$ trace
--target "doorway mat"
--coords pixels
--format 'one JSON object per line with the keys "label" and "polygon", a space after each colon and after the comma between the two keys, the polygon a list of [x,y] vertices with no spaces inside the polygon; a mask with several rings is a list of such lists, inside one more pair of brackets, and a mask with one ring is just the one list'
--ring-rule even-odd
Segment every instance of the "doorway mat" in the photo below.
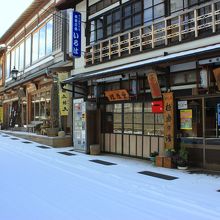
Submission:
{"label": "doorway mat", "polygon": [[11,140],[19,140],[19,138],[11,138]]}
{"label": "doorway mat", "polygon": [[66,152],[57,152],[60,154],[68,156],[72,156],[77,155],[72,153]]}
{"label": "doorway mat", "polygon": [[200,169],[197,169],[193,170],[189,170],[188,173],[191,174],[203,174],[209,176],[218,176],[219,178],[220,174],[220,171],[206,170]]}
{"label": "doorway mat", "polygon": [[177,177],[171,176],[162,174],[149,171],[142,171],[137,173],[141,174],[153,177],[162,179],[167,180],[174,180],[179,178]]}
{"label": "doorway mat", "polygon": [[7,135],[2,135],[2,137],[10,137]]}
{"label": "doorway mat", "polygon": [[117,164],[106,161],[100,160],[93,159],[95,160],[89,160],[89,161],[100,164],[108,166],[113,165],[117,165]]}
{"label": "doorway mat", "polygon": [[42,149],[52,149],[49,147],[41,145],[37,145],[39,146],[35,146]]}
{"label": "doorway mat", "polygon": [[22,143],[29,144],[33,143],[32,142],[26,141],[22,141]]}
{"label": "doorway mat", "polygon": [[74,149],[70,149],[72,150],[68,150],[70,151],[74,151]]}

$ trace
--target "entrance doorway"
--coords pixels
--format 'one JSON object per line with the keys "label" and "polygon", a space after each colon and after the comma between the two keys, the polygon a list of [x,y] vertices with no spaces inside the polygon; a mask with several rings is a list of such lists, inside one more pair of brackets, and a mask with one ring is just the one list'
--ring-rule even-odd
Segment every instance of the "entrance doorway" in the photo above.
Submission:
{"label": "entrance doorway", "polygon": [[180,147],[186,147],[189,151],[189,158],[190,162],[193,166],[197,166],[210,169],[216,169],[220,170],[220,97],[216,96],[204,96],[197,98],[183,98],[177,100],[177,136],[180,143]]}

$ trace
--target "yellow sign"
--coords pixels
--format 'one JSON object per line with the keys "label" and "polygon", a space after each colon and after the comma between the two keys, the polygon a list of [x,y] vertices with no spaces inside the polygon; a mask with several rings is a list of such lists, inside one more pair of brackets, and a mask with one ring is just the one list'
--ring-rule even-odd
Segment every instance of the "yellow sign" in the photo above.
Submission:
{"label": "yellow sign", "polygon": [[3,107],[0,107],[0,124],[3,123]]}
{"label": "yellow sign", "polygon": [[128,93],[127,90],[123,89],[121,90],[117,90],[105,91],[105,95],[108,99],[110,101],[116,101],[125,100],[129,100],[129,98],[130,98]]}
{"label": "yellow sign", "polygon": [[185,130],[192,130],[192,109],[188,109],[184,110],[180,110],[180,129]]}
{"label": "yellow sign", "polygon": [[[60,115],[63,116],[67,116],[69,112],[69,106],[70,108],[69,102],[70,98],[69,97],[69,93],[65,91],[62,91],[62,89],[60,86],[59,91],[59,101]],[[67,72],[63,72],[58,74],[58,78],[59,82],[61,82],[66,79],[68,78],[68,74]]]}
{"label": "yellow sign", "polygon": [[164,145],[165,149],[173,149],[174,147],[174,109],[173,105],[174,105],[173,97],[173,93],[171,92],[167,93],[165,93],[163,94],[164,108]]}

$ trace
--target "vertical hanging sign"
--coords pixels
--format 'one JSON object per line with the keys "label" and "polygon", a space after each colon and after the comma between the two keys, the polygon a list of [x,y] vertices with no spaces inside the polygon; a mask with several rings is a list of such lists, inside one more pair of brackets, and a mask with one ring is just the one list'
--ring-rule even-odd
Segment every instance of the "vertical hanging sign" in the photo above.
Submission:
{"label": "vertical hanging sign", "polygon": [[72,18],[73,20],[72,25],[73,23],[72,28],[72,53],[73,57],[81,57],[81,13],[77,12],[78,11],[73,11],[73,18]]}
{"label": "vertical hanging sign", "polygon": [[163,94],[164,108],[164,145],[165,149],[170,149],[174,148],[174,108],[173,93],[171,92],[167,93],[165,93]]}
{"label": "vertical hanging sign", "polygon": [[217,104],[217,112],[218,122],[218,126],[220,126],[220,104]]}

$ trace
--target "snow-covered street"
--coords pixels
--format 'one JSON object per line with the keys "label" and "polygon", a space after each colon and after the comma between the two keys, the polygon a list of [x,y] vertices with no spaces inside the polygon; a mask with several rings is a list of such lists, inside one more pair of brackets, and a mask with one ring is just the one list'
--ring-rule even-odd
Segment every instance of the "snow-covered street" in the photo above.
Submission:
{"label": "snow-covered street", "polygon": [[[168,220],[175,219],[210,220],[220,220],[220,192],[216,191],[220,189],[220,178],[218,177],[194,174],[189,174],[183,171],[173,170],[162,168],[153,167],[149,162],[135,159],[108,155],[94,156],[86,155],[70,151],[71,148],[56,149],[52,148],[45,149],[37,147],[41,144],[33,143],[22,143],[27,141],[0,133],[0,220],[79,220],[84,219],[94,220],[147,220],[158,219]],[[139,174],[142,171],[150,171],[172,176],[179,178],[172,180],[167,180]],[[103,160],[117,165],[107,166],[89,161],[93,159]],[[73,153],[76,155],[64,155],[57,152],[66,152]]]}

